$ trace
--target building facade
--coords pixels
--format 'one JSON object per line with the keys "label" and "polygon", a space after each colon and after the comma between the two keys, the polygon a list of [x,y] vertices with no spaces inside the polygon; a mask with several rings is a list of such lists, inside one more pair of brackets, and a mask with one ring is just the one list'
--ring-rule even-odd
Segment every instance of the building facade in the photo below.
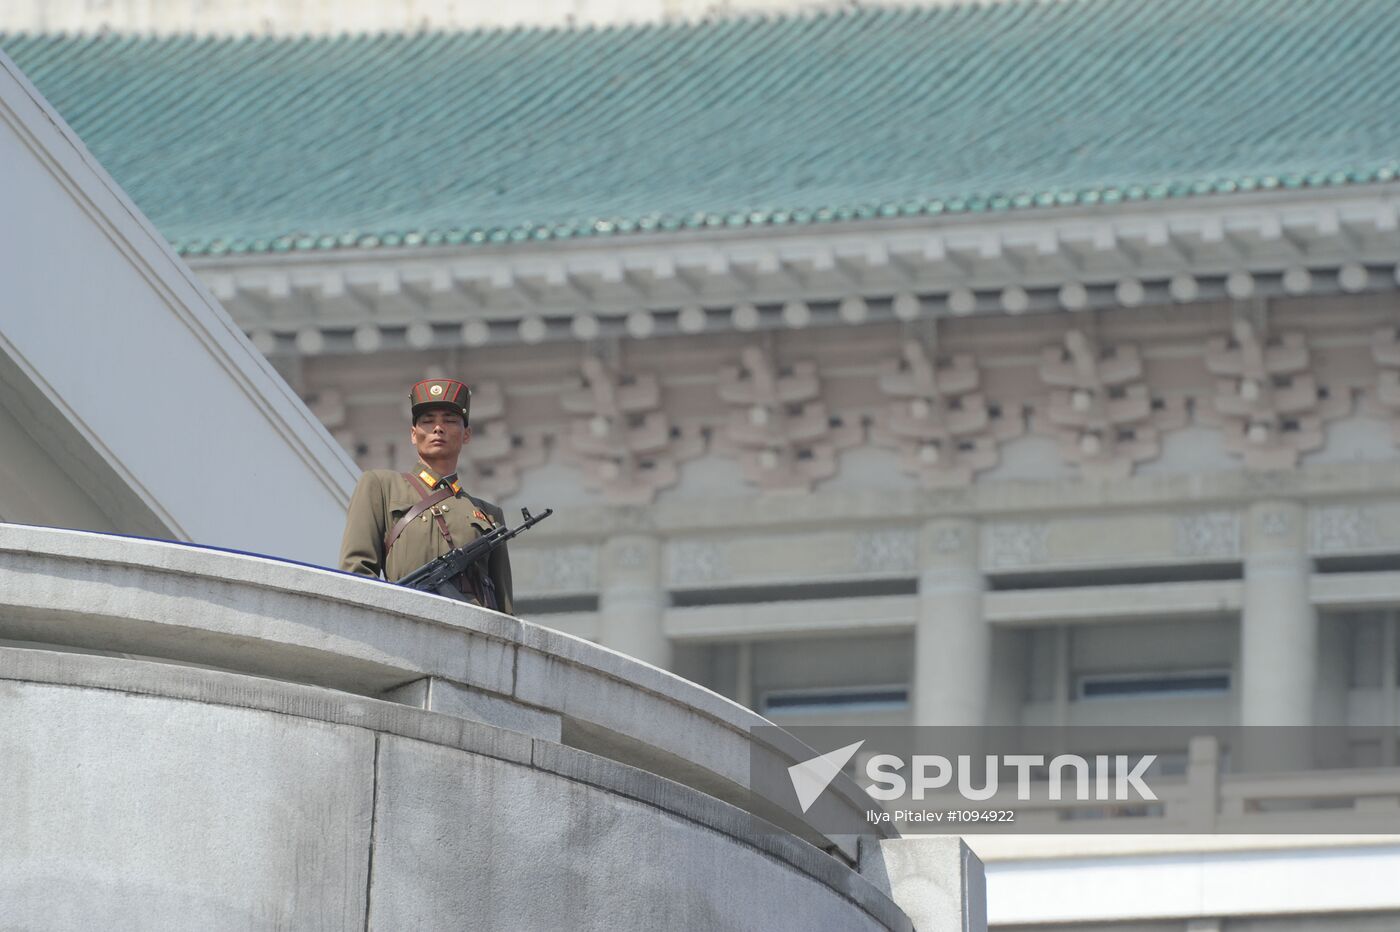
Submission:
{"label": "building facade", "polygon": [[[527,617],[672,670],[785,724],[1381,725],[1391,733],[1348,749],[1353,771],[1395,765],[1400,706],[1400,456],[1399,188],[1394,157],[1400,126],[1377,115],[1376,102],[1400,83],[1390,50],[1400,19],[1387,3],[1123,3],[1017,4],[653,28],[252,42],[0,39],[132,190],[239,325],[364,469],[408,464],[403,387],[422,376],[461,376],[475,385],[469,487],[509,509],[554,507],[558,514],[512,548],[520,610]],[[993,925],[1027,929],[1054,922],[1106,929],[1383,928],[1400,908],[1379,878],[1397,855],[1393,840],[1351,836],[1289,843],[988,844]],[[1061,870],[1103,882],[1130,857],[1207,864],[1168,903],[1091,905]],[[1210,898],[1198,886],[1278,858],[1305,873],[1344,863],[1346,878],[1290,894]],[[1315,781],[1312,798],[1349,811],[1337,830],[1363,831],[1367,806],[1392,800],[1353,778]],[[1270,811],[1200,746],[1209,761],[1210,811],[1223,818]],[[126,131],[107,94],[158,121],[141,139]],[[1184,773],[1200,762],[1186,745],[1161,750]],[[1232,832],[1269,831],[1267,823],[1234,822]],[[1062,890],[1055,907],[1028,890]]]}
{"label": "building facade", "polygon": [[[852,929],[986,928],[981,865],[957,838],[903,845],[892,828],[836,836],[754,783],[750,760],[770,761],[776,772],[813,752],[746,709],[663,670],[521,619],[317,566],[334,558],[325,531],[341,523],[354,474],[349,460],[6,56],[0,55],[0,203],[24,205],[0,219],[7,298],[0,314],[0,475],[0,757],[6,762],[0,808],[0,926],[31,929],[692,928],[808,929],[830,922]],[[825,804],[856,819],[865,796],[852,782],[835,779]],[[104,340],[113,329],[140,340]]]}

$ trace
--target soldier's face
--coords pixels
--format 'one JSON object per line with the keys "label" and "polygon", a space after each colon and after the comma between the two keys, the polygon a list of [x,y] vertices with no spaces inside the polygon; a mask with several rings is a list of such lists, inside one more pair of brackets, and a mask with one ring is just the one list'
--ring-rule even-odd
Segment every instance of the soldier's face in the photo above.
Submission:
{"label": "soldier's face", "polygon": [[411,430],[411,441],[423,462],[444,461],[455,463],[462,448],[470,437],[470,429],[464,425],[459,414],[447,409],[430,409],[418,417]]}

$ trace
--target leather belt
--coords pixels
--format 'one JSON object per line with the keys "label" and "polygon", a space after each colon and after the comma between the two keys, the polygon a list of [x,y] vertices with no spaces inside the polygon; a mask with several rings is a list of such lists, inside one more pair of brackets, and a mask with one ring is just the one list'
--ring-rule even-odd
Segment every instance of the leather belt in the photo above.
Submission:
{"label": "leather belt", "polygon": [[[421,499],[397,522],[384,539],[384,555],[386,559],[393,544],[410,523],[424,512],[441,502],[455,495],[450,485],[444,484],[435,492],[429,492],[417,478],[405,472],[404,475],[419,492]],[[438,514],[439,527],[451,547],[452,543],[444,522]]]}

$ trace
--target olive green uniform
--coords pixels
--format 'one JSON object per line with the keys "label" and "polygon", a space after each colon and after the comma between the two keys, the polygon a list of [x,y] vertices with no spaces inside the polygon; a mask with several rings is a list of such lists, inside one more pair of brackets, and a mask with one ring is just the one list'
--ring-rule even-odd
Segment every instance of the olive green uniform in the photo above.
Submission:
{"label": "olive green uniform", "polygon": [[[362,475],[351,498],[341,550],[340,567],[343,571],[396,581],[419,567],[452,549],[444,538],[435,516],[426,511],[404,528],[384,559],[384,538],[397,522],[422,499],[417,489],[403,474],[387,470],[371,470]],[[462,547],[493,527],[504,523],[503,511],[493,504],[472,498],[461,490],[437,506],[456,547]],[[487,558],[485,570],[493,582],[503,613],[513,612],[511,570],[506,545],[500,545]],[[411,471],[435,492],[444,480],[420,462]],[[450,586],[440,594],[479,604],[469,588],[465,595]]]}

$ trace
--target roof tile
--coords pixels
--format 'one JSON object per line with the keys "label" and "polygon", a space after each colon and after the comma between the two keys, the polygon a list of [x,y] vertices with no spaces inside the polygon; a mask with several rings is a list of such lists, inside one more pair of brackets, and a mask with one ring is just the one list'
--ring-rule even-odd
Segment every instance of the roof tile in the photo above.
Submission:
{"label": "roof tile", "polygon": [[587,30],[514,30],[284,39],[143,38],[0,35],[0,43],[162,231],[189,254],[482,243],[1021,209],[1394,180],[1400,165],[1400,121],[1385,104],[1400,94],[1400,5],[1388,0],[1018,0],[999,4],[841,12]]}

